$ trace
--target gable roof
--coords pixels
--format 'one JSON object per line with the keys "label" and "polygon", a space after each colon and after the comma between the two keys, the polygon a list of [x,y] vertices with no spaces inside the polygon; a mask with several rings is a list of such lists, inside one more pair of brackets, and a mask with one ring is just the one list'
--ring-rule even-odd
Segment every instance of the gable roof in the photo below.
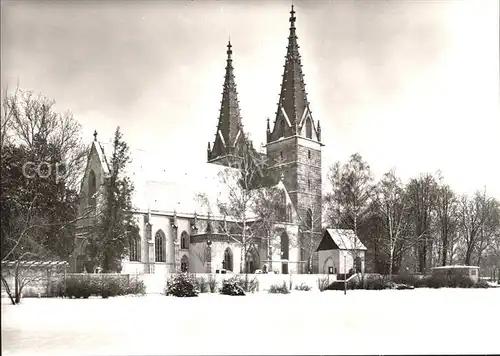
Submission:
{"label": "gable roof", "polygon": [[326,229],[321,242],[317,250],[318,251],[335,249],[344,250],[367,250],[363,243],[362,243],[353,230],[347,229]]}
{"label": "gable roof", "polygon": [[89,147],[85,169],[82,174],[80,180],[80,193],[84,183],[85,176],[85,172],[88,170],[91,158],[92,152],[95,151],[97,155],[103,173],[105,177],[109,176],[110,170],[108,162],[102,146],[97,140],[93,140]]}

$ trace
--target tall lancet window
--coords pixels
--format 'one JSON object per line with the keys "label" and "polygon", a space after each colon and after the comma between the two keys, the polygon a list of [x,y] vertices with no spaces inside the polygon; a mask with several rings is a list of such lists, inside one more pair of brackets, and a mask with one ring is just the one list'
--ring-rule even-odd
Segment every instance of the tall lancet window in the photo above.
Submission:
{"label": "tall lancet window", "polygon": [[166,240],[164,232],[162,230],[158,230],[155,235],[155,262],[166,262]]}
{"label": "tall lancet window", "polygon": [[130,256],[130,261],[136,261],[136,262],[140,261],[141,253],[141,242],[140,237],[136,237],[131,239],[129,243],[130,243],[129,249],[131,250],[129,252]]}
{"label": "tall lancet window", "polygon": [[310,139],[312,138],[312,124],[310,119],[309,117],[306,121],[306,137]]}
{"label": "tall lancet window", "polygon": [[307,209],[306,224],[308,230],[312,230],[313,228],[313,220],[312,211],[311,209]]}
{"label": "tall lancet window", "polygon": [[95,195],[97,190],[96,183],[96,178],[95,174],[93,170],[90,170],[88,180],[88,204],[92,206],[96,206],[96,199]]}

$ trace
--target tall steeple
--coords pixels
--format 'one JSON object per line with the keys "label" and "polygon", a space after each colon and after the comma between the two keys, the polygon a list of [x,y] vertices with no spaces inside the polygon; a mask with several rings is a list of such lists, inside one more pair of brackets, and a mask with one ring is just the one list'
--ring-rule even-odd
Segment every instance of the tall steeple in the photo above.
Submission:
{"label": "tall steeple", "polygon": [[296,19],[295,14],[294,5],[292,5],[289,20],[290,24],[287,51],[281,88],[274,129],[268,142],[276,140],[280,137],[286,137],[300,134],[305,121],[305,117],[310,115],[309,104],[305,88],[304,75],[302,71],[301,57],[300,57],[295,24]]}
{"label": "tall steeple", "polygon": [[234,154],[236,144],[239,139],[243,139],[243,130],[235,81],[232,54],[233,52],[230,40],[227,46],[227,62],[225,70],[225,76],[220,111],[215,140],[211,150],[210,149],[210,142],[208,148],[208,161],[210,162],[225,156]]}

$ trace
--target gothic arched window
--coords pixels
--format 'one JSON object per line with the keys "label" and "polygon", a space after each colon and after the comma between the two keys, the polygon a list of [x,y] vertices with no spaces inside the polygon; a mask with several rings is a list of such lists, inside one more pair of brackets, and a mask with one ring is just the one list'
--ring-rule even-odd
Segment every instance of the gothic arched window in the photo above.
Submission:
{"label": "gothic arched window", "polygon": [[312,125],[311,120],[309,117],[306,121],[306,137],[310,139],[312,138]]}
{"label": "gothic arched window", "polygon": [[313,226],[312,214],[312,210],[310,209],[307,210],[306,221],[306,226],[308,230],[312,230]]}
{"label": "gothic arched window", "polygon": [[292,222],[293,219],[292,214],[292,208],[290,204],[288,204],[287,207],[287,222]]}
{"label": "gothic arched window", "polygon": [[181,235],[181,249],[188,249],[189,247],[189,236],[187,232],[185,231],[183,231]]}
{"label": "gothic arched window", "polygon": [[130,249],[129,253],[130,259],[130,261],[136,261],[136,262],[140,261],[141,255],[141,241],[140,237],[136,237],[136,238],[131,239],[129,249]]}
{"label": "gothic arched window", "polygon": [[181,260],[181,272],[188,272],[189,268],[189,264],[188,257],[185,255],[184,254]]}
{"label": "gothic arched window", "polygon": [[283,118],[280,122],[280,137],[284,137],[285,135],[285,121]]}
{"label": "gothic arched window", "polygon": [[277,220],[283,222],[287,221],[287,217],[286,215],[287,211],[286,200],[286,196],[285,192],[281,192],[278,200],[276,205]]}
{"label": "gothic arched window", "polygon": [[162,230],[158,230],[155,234],[155,262],[166,262],[166,240],[164,232]]}
{"label": "gothic arched window", "polygon": [[233,255],[232,251],[228,246],[225,251],[224,253],[223,268],[229,271],[233,271]]}
{"label": "gothic arched window", "polygon": [[88,180],[88,204],[90,205],[94,205],[96,204],[96,200],[95,196],[97,189],[96,181],[96,177],[94,171],[90,169]]}

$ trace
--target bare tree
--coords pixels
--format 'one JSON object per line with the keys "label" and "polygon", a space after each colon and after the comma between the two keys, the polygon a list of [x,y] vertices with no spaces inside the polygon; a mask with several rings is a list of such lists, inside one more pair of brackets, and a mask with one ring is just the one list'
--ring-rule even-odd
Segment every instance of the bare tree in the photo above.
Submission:
{"label": "bare tree", "polygon": [[420,273],[424,273],[428,267],[428,258],[429,250],[432,246],[433,242],[431,232],[432,215],[434,211],[437,184],[435,178],[430,174],[424,174],[411,180],[406,187],[408,200],[410,204],[410,222],[413,228],[414,244],[416,247],[416,252],[418,263],[418,269]]}
{"label": "bare tree", "polygon": [[[306,259],[306,272],[311,273],[315,270],[314,263],[313,263],[315,254],[318,247],[321,241],[322,236],[320,232],[314,230],[314,227],[322,223],[322,211],[317,208],[313,205],[310,207],[311,213],[310,221],[304,221],[299,215],[300,227],[300,234],[301,238],[300,245],[304,252]],[[308,219],[307,215],[305,220]]]}
{"label": "bare tree", "polygon": [[441,265],[444,266],[448,263],[451,243],[457,227],[457,200],[454,193],[448,185],[441,185],[437,188],[436,201],[436,209],[437,217],[436,221],[438,232],[440,237],[441,261]]}
{"label": "bare tree", "polygon": [[332,187],[332,192],[326,195],[325,203],[327,219],[330,225],[336,228],[353,230],[354,234],[349,243],[348,253],[356,260],[358,256],[361,245],[359,238],[359,233],[363,224],[367,222],[371,215],[374,201],[375,201],[375,186],[373,182],[373,176],[369,166],[358,153],[352,155],[347,163],[341,166],[339,162],[332,166],[329,173],[329,180]]}
{"label": "bare tree", "polygon": [[284,191],[276,186],[266,187],[254,190],[254,194],[251,206],[252,211],[256,213],[257,218],[253,228],[259,227],[260,232],[266,243],[266,258],[268,261],[272,261],[272,251],[280,248],[279,245],[274,237],[278,229],[277,223],[287,222],[289,219],[286,203],[284,195],[285,195]]}
{"label": "bare tree", "polygon": [[407,243],[408,227],[407,221],[409,210],[408,204],[406,200],[404,189],[401,182],[396,176],[394,170],[392,170],[383,176],[378,186],[377,193],[377,205],[378,211],[382,218],[385,233],[381,245],[381,249],[389,256],[389,276],[393,275],[394,260],[397,253],[401,253]]}
{"label": "bare tree", "polygon": [[352,229],[357,236],[358,232],[361,223],[365,221],[369,215],[374,196],[374,190],[373,177],[369,165],[364,161],[360,155],[356,153],[350,157],[350,161],[342,166],[338,162],[330,168],[329,179],[333,191],[327,195],[325,200],[327,211],[327,215],[331,225],[341,228],[345,228]]}
{"label": "bare tree", "polygon": [[0,148],[3,148],[5,144],[7,144],[11,139],[10,135],[12,134],[13,118],[12,101],[15,101],[18,95],[19,86],[17,87],[13,95],[9,95],[7,87],[4,91],[4,95],[2,99],[2,114],[0,118]]}
{"label": "bare tree", "polygon": [[11,290],[4,275],[2,273],[2,282],[12,304],[19,304],[21,299],[23,289],[30,284],[40,279],[40,276],[32,273],[32,268],[35,262],[46,260],[48,258],[54,257],[54,253],[46,248],[41,241],[44,235],[39,232],[49,228],[58,227],[62,230],[65,226],[75,224],[78,220],[86,218],[90,212],[76,219],[62,223],[51,224],[46,222],[44,216],[37,214],[35,207],[35,201],[38,196],[35,196],[26,210],[25,214],[20,213],[15,219],[16,221],[11,224],[11,229],[2,231],[2,264],[6,264],[10,261],[13,261],[14,284],[14,290]]}
{"label": "bare tree", "polygon": [[[265,176],[265,162],[260,154],[254,150],[247,137],[241,141],[236,150],[237,155],[226,158],[223,162],[226,167],[222,169],[218,174],[219,180],[223,187],[217,200],[216,205],[221,213],[231,219],[237,233],[233,230],[224,231],[229,240],[241,246],[240,255],[240,273],[247,272],[246,261],[248,254],[257,251],[265,239],[265,230],[259,221],[259,217],[255,210],[256,205]],[[210,201],[206,194],[198,194],[198,201],[209,205]]]}
{"label": "bare tree", "polygon": [[460,200],[460,205],[459,214],[461,235],[464,243],[465,250],[464,263],[469,266],[472,261],[472,255],[478,243],[480,231],[483,224],[483,220],[484,218],[482,210],[482,201],[483,197],[480,192],[476,192],[472,198],[465,195],[462,196]]}
{"label": "bare tree", "polygon": [[490,246],[493,244],[499,228],[500,222],[500,203],[495,199],[486,195],[486,189],[485,189],[481,199],[481,216],[482,224],[479,233],[479,237],[477,247],[477,265],[480,266],[482,259],[488,251]]}
{"label": "bare tree", "polygon": [[49,147],[55,147],[60,155],[59,164],[60,174],[58,178],[62,180],[68,188],[77,189],[80,181],[87,151],[81,140],[80,132],[81,126],[70,111],[61,114],[54,111],[55,101],[41,95],[36,95],[31,91],[25,91],[18,88],[10,95],[6,92],[3,102],[3,113],[1,137],[2,147],[7,140],[25,146],[30,152],[37,153],[36,157],[31,157],[40,163],[49,160],[39,153],[44,152],[39,149],[40,142]]}

